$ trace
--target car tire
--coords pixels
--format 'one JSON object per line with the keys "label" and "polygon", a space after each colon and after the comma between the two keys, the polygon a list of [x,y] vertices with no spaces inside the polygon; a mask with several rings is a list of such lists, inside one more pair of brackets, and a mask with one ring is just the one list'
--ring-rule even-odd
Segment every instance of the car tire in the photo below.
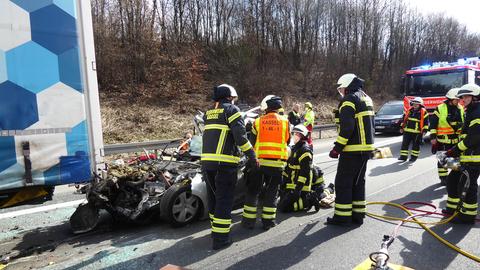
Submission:
{"label": "car tire", "polygon": [[175,227],[180,227],[188,224],[196,220],[200,216],[202,209],[202,203],[200,199],[196,196],[192,194],[191,189],[189,185],[180,184],[176,184],[167,189],[167,190],[162,198],[160,205],[160,212],[162,219],[168,222]]}

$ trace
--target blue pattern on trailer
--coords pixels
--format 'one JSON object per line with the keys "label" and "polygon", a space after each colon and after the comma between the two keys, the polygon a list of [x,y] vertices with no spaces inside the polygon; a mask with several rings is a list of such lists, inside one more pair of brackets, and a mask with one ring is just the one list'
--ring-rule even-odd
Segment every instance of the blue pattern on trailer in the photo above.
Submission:
{"label": "blue pattern on trailer", "polygon": [[22,130],[39,121],[36,95],[17,85],[9,81],[0,84],[0,130]]}
{"label": "blue pattern on trailer", "polygon": [[34,42],[31,41],[8,51],[7,50],[6,57],[8,79],[20,86],[34,93],[38,93],[47,88],[59,82],[58,57],[53,53]]}

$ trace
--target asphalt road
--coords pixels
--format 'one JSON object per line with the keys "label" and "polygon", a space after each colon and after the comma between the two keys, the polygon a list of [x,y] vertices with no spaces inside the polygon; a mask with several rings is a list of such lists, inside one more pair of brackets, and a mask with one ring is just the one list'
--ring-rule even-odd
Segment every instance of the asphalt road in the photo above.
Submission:
{"label": "asphalt road", "polygon": [[[258,228],[250,232],[240,227],[241,210],[234,210],[232,233],[235,243],[227,249],[218,252],[210,251],[211,244],[209,222],[200,221],[185,227],[176,229],[160,222],[144,226],[131,227],[115,224],[105,215],[98,231],[84,235],[75,236],[69,231],[68,218],[76,208],[68,203],[84,199],[83,195],[75,195],[72,187],[60,187],[56,190],[54,200],[42,205],[24,206],[0,210],[0,255],[12,258],[6,269],[158,269],[169,263],[193,269],[351,269],[369,257],[369,252],[378,251],[383,235],[392,233],[395,224],[368,218],[363,226],[350,228],[324,226],[325,218],[332,215],[332,209],[322,209],[317,213],[277,214],[278,226],[266,232]],[[421,157],[414,163],[400,163],[394,158],[369,161],[367,173],[367,200],[400,202],[411,201],[424,201],[443,207],[446,199],[446,190],[438,184],[434,157],[429,153],[428,144],[421,148]],[[480,265],[449,249],[423,230],[412,225],[400,228],[399,236],[389,249],[392,263],[418,269],[480,269]],[[479,225],[472,226],[447,224],[433,227],[435,232],[463,249],[480,256]],[[315,162],[324,170],[327,183],[334,180],[337,162],[327,157],[333,139],[315,141]],[[377,137],[376,143],[382,146],[388,145],[398,156],[401,137]],[[389,207],[369,206],[367,211],[405,217],[403,213]],[[26,210],[33,213],[23,215]]]}

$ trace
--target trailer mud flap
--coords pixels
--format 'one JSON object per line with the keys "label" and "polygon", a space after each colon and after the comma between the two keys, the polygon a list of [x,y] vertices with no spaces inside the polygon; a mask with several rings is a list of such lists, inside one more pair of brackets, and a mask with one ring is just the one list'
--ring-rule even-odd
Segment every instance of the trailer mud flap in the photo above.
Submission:
{"label": "trailer mud flap", "polygon": [[46,191],[44,187],[27,187],[23,189],[22,189],[14,194],[13,196],[3,201],[0,201],[0,208],[3,208],[13,206],[20,203],[28,201],[33,199],[45,197],[49,195],[49,192]]}

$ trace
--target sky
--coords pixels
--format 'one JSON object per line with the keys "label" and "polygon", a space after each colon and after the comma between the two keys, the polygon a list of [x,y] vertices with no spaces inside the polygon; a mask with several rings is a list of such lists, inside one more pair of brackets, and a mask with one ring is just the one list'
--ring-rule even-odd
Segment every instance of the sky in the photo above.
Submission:
{"label": "sky", "polygon": [[405,0],[413,7],[417,7],[420,12],[427,14],[432,12],[434,13],[443,12],[447,15],[456,18],[461,23],[467,26],[471,32],[476,32],[480,33],[480,0]]}

